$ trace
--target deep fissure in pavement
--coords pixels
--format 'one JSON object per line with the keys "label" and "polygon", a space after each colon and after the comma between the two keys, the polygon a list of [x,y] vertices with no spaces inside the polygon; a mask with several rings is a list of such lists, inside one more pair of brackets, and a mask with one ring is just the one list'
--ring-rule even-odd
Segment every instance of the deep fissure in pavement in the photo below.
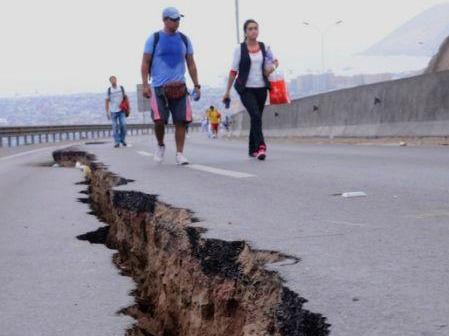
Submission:
{"label": "deep fissure in pavement", "polygon": [[192,225],[199,222],[189,210],[176,208],[159,201],[156,196],[139,192],[115,190],[114,187],[127,184],[128,180],[109,172],[104,165],[96,161],[94,156],[79,150],[70,149],[53,152],[54,159],[62,166],[74,166],[77,161],[89,166],[87,197],[79,200],[90,204],[92,214],[107,225],[77,238],[97,244],[103,244],[118,251],[112,259],[123,275],[132,277],[137,285],[133,293],[135,304],[120,311],[136,319],[135,325],[126,332],[127,336],[210,336],[270,335],[289,336],[323,336],[329,334],[329,325],[321,314],[311,312],[303,308],[306,300],[284,286],[283,281],[277,272],[265,270],[265,265],[286,260],[294,262],[299,260],[274,251],[253,250],[245,241],[229,241],[203,238],[204,228]]}

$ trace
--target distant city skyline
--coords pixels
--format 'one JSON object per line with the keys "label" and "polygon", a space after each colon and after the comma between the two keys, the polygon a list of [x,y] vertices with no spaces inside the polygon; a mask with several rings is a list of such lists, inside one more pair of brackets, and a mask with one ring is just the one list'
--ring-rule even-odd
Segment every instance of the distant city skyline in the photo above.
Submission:
{"label": "distant city skyline", "polygon": [[[135,90],[135,84],[140,83],[140,60],[144,43],[149,34],[161,28],[161,9],[168,5],[176,5],[186,16],[180,29],[192,38],[202,83],[206,85],[219,86],[227,73],[235,43],[234,1],[174,0],[169,2],[159,0],[126,2],[115,0],[81,0],[74,2],[59,0],[41,0],[37,2],[26,0],[4,0],[0,6],[3,16],[0,22],[0,35],[3,45],[2,51],[0,96],[47,94],[63,94],[83,92],[103,92],[108,84],[107,79],[110,74],[116,74],[128,90]],[[328,68],[344,67],[345,59],[366,49],[421,12],[437,4],[447,2],[439,0],[397,0],[393,2],[384,0],[373,2],[354,0],[300,2],[293,0],[285,0],[275,3],[264,0],[241,0],[241,20],[251,17],[259,21],[261,28],[261,39],[271,44],[285,71],[296,75],[320,70],[320,43],[318,34],[301,23],[306,20],[322,28],[337,20],[344,20],[343,24],[330,31],[326,39],[326,57]],[[411,59],[408,63],[398,59],[398,64],[392,64],[384,71],[407,71],[421,66],[427,61]]]}

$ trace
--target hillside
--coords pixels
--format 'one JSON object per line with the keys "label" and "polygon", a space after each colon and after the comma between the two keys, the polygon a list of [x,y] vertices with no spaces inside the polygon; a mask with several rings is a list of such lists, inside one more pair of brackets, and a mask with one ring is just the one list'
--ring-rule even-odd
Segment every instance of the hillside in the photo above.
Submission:
{"label": "hillside", "polygon": [[371,47],[362,54],[366,55],[387,56],[397,56],[401,55],[410,56],[433,56],[438,50],[442,42],[449,34],[449,3],[443,3],[435,6],[425,11],[412,19],[394,31],[385,38]]}
{"label": "hillside", "polygon": [[[79,94],[51,96],[25,97],[15,98],[0,98],[0,126],[25,125],[50,125],[73,124],[89,124],[108,123],[104,109],[105,94],[91,93]],[[222,107],[220,102],[223,93],[223,89],[211,88],[205,87],[203,90],[203,96],[201,100],[192,104],[194,116],[196,120],[200,119],[207,107],[213,104]],[[136,92],[129,92],[133,112],[128,120],[129,123],[139,123],[143,122],[143,115],[137,111],[137,101]],[[145,113],[145,121],[150,122],[150,113]],[[235,112],[239,110],[239,106],[233,106],[231,112]],[[236,98],[233,103],[236,104],[237,100]]]}

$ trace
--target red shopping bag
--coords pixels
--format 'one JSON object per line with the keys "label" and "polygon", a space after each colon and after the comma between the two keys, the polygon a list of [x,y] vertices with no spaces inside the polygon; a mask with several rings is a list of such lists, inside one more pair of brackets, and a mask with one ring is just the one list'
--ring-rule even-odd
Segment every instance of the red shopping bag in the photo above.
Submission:
{"label": "red shopping bag", "polygon": [[270,105],[290,104],[290,100],[288,91],[286,83],[284,77],[282,73],[278,71],[276,71],[269,77],[271,89],[270,87]]}

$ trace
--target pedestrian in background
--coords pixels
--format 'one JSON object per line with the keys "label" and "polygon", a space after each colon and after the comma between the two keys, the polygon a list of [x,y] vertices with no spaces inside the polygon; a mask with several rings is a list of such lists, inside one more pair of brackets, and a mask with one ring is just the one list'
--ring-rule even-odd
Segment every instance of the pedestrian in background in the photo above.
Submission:
{"label": "pedestrian in background", "polygon": [[114,142],[114,147],[117,148],[122,144],[125,148],[127,146],[126,139],[126,135],[127,131],[126,126],[126,113],[130,113],[129,105],[129,101],[125,91],[124,87],[118,85],[116,76],[111,76],[109,79],[111,85],[108,89],[106,98],[105,107],[108,120],[112,120],[112,126]]}
{"label": "pedestrian in background", "polygon": [[211,130],[211,134],[212,138],[217,138],[218,136],[219,128],[221,120],[221,114],[218,109],[214,106],[210,106],[206,113],[207,117],[208,118]]}

